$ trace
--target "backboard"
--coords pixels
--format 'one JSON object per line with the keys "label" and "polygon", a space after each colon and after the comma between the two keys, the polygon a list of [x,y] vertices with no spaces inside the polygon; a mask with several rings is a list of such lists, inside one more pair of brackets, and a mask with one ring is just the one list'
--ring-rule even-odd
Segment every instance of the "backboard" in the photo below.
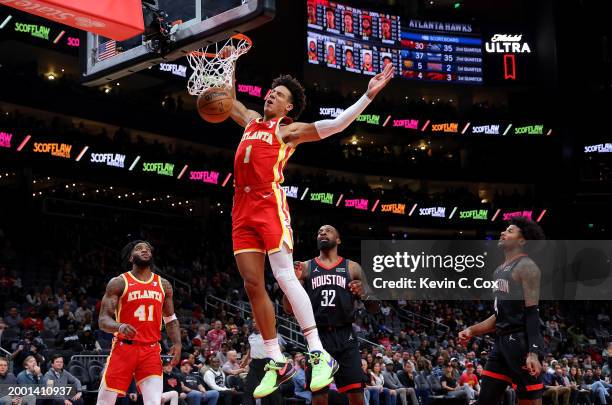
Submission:
{"label": "backboard", "polygon": [[184,56],[188,53],[212,43],[226,39],[232,35],[253,29],[271,20],[275,13],[275,0],[142,0],[145,33],[124,41],[118,42],[90,32],[86,32],[80,54],[83,84],[90,86],[101,85],[161,63],[174,60]]}

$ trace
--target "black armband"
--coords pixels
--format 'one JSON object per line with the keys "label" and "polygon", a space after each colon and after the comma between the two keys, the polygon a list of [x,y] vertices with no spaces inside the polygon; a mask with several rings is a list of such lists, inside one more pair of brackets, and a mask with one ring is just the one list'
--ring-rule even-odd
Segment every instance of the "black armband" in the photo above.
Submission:
{"label": "black armband", "polygon": [[525,320],[527,336],[528,352],[537,354],[539,356],[544,356],[545,354],[543,337],[540,328],[539,307],[536,305],[533,306],[525,307]]}

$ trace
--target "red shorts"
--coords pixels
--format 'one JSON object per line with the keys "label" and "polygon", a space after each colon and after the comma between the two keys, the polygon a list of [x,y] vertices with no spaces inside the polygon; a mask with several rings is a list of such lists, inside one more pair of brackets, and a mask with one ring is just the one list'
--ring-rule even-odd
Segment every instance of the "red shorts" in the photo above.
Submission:
{"label": "red shorts", "polygon": [[234,197],[232,213],[232,228],[233,250],[235,255],[240,253],[249,252],[274,253],[281,250],[283,243],[286,243],[289,249],[293,249],[292,229],[290,223],[290,217],[285,193],[278,183],[267,183],[255,186],[236,187]]}
{"label": "red shorts", "polygon": [[125,395],[134,377],[138,385],[149,377],[162,377],[161,347],[159,343],[145,344],[135,342],[131,345],[121,341],[115,341],[102,378],[102,382],[109,391],[113,391]]}

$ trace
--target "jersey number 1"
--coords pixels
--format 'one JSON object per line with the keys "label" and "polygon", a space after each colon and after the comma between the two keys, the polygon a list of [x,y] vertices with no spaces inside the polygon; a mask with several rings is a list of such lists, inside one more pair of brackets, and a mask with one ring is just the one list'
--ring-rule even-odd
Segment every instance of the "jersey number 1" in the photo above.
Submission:
{"label": "jersey number 1", "polygon": [[[138,307],[134,313],[134,316],[139,319],[138,320],[142,322],[147,321],[146,310],[146,308],[144,304]],[[148,321],[153,321],[154,311],[154,305],[149,305],[148,309],[149,309]]]}
{"label": "jersey number 1", "polygon": [[322,297],[321,306],[335,307],[335,302],[334,304],[336,290],[322,290],[321,293]]}
{"label": "jersey number 1", "polygon": [[244,158],[243,163],[248,164],[250,161],[250,156],[252,148],[252,145],[250,145],[246,147],[245,157]]}

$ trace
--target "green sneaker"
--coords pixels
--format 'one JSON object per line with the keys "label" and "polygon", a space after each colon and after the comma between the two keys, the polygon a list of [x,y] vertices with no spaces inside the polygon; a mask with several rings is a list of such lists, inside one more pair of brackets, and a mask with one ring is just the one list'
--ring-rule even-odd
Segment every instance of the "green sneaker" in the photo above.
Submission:
{"label": "green sneaker", "polygon": [[289,380],[295,376],[296,370],[290,363],[286,362],[282,363],[273,361],[271,358],[264,368],[266,372],[261,382],[255,389],[253,393],[253,398],[262,398],[267,396],[274,392],[283,383]]}
{"label": "green sneaker", "polygon": [[325,351],[314,351],[309,353],[309,362],[312,369],[312,375],[310,385],[311,392],[316,392],[330,385],[333,380],[333,376],[339,369],[338,363],[332,358],[330,354]]}

